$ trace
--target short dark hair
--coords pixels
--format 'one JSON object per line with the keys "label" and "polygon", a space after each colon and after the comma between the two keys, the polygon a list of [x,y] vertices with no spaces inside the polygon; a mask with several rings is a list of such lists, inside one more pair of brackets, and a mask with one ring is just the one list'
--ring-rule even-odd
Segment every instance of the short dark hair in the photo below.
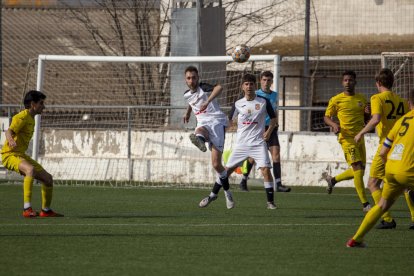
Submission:
{"label": "short dark hair", "polygon": [[46,99],[46,95],[39,91],[35,90],[29,90],[31,91],[27,92],[24,98],[23,103],[26,109],[28,109],[31,107],[31,103],[33,102],[37,103],[41,100],[42,100]]}
{"label": "short dark hair", "polygon": [[351,70],[347,70],[343,72],[342,77],[347,76],[351,76],[355,79],[356,79],[356,75],[355,71]]}
{"label": "short dark hair", "polygon": [[260,74],[260,79],[264,77],[268,77],[272,78],[274,77],[272,72],[268,71],[265,71]]}
{"label": "short dark hair", "polygon": [[242,83],[249,82],[250,82],[256,83],[256,76],[252,74],[248,73],[244,75],[242,79]]}
{"label": "short dark hair", "polygon": [[375,79],[380,85],[385,87],[389,89],[391,89],[393,85],[394,81],[394,75],[392,71],[388,68],[384,68],[380,70],[380,72],[376,75]]}
{"label": "short dark hair", "polygon": [[193,66],[190,66],[186,67],[184,74],[186,74],[188,72],[194,72],[198,75],[199,73],[197,67]]}

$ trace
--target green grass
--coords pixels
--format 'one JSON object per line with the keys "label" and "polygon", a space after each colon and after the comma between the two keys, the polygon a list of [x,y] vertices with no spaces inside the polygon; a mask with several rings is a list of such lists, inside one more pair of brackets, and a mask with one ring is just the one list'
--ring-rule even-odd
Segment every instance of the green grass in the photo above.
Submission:
{"label": "green grass", "polygon": [[[4,185],[0,186],[0,275],[189,275],[372,275],[379,274],[410,275],[414,268],[412,257],[414,246],[414,231],[408,229],[410,222],[409,212],[402,197],[392,209],[398,225],[396,230],[373,230],[365,237],[369,247],[365,249],[345,248],[346,240],[354,234],[364,214],[353,189],[336,188],[332,195],[327,195],[323,188],[294,187],[292,193],[276,193],[276,200],[279,210],[269,210],[265,209],[265,194],[261,189],[245,193],[235,190],[234,195],[237,204],[234,210],[226,210],[223,194],[206,209],[197,208],[198,202],[208,194],[208,190],[147,189],[139,188],[131,189],[55,186],[54,209],[65,214],[65,218],[47,218],[25,219],[21,217],[22,187],[18,185]],[[34,190],[34,208],[39,209],[40,189],[37,185]]]}

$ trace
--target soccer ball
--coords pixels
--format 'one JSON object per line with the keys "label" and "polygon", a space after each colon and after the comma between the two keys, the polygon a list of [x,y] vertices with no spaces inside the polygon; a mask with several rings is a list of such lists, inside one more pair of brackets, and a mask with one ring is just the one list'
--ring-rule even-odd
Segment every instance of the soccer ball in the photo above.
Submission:
{"label": "soccer ball", "polygon": [[247,46],[243,44],[242,44],[235,47],[234,48],[232,52],[232,57],[233,61],[240,63],[244,63],[245,62],[249,59],[250,55],[250,48]]}

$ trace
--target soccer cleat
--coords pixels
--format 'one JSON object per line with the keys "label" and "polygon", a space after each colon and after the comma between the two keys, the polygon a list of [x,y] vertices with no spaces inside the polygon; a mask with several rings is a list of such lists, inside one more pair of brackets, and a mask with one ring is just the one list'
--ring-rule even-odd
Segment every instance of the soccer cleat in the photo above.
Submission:
{"label": "soccer cleat", "polygon": [[40,213],[40,217],[64,217],[64,215],[62,214],[57,213],[50,209],[51,210],[46,211],[42,210]]}
{"label": "soccer cleat", "polygon": [[217,196],[212,197],[208,196],[209,197],[206,197],[200,201],[199,206],[201,208],[207,207],[211,202],[217,199]]}
{"label": "soccer cleat", "polygon": [[363,205],[363,212],[367,213],[371,208],[371,205],[368,203],[367,203]]}
{"label": "soccer cleat", "polygon": [[207,150],[207,148],[204,142],[199,139],[193,132],[189,137],[192,143],[203,152],[206,152]]}
{"label": "soccer cleat", "polygon": [[30,207],[25,209],[24,209],[23,213],[23,217],[27,218],[31,218],[39,216],[37,215],[39,214]]}
{"label": "soccer cleat", "polygon": [[267,209],[272,209],[270,210],[277,209],[276,205],[272,202],[267,202]]}
{"label": "soccer cleat", "polygon": [[414,230],[414,223],[413,221],[409,227],[410,230]]}
{"label": "soccer cleat", "polygon": [[248,192],[247,184],[247,180],[246,179],[242,179],[239,185],[240,190],[243,191]]}
{"label": "soccer cleat", "polygon": [[395,229],[396,227],[396,223],[394,219],[390,222],[387,222],[383,220],[376,226],[376,229]]}
{"label": "soccer cleat", "polygon": [[227,209],[231,209],[234,208],[235,203],[234,202],[233,197],[230,191],[225,191],[226,205]]}
{"label": "soccer cleat", "polygon": [[291,190],[291,188],[289,187],[287,187],[283,185],[278,185],[276,189],[276,192],[290,192]]}
{"label": "soccer cleat", "polygon": [[334,185],[332,182],[333,177],[329,175],[327,175],[325,179],[327,181],[327,185],[328,185],[326,189],[327,193],[330,194],[331,194],[333,189]]}
{"label": "soccer cleat", "polygon": [[351,238],[346,244],[346,247],[352,248],[353,247],[360,248],[364,248],[368,246],[363,242],[358,242]]}

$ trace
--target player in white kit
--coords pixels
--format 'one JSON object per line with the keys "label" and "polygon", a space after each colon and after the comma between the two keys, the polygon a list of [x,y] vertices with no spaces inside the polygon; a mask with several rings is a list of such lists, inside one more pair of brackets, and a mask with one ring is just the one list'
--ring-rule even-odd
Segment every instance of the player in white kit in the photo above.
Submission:
{"label": "player in white kit", "polygon": [[184,97],[188,104],[188,108],[183,118],[184,123],[188,123],[192,112],[196,115],[197,124],[194,133],[190,134],[190,141],[203,152],[207,151],[206,141],[211,151],[211,158],[213,167],[217,173],[217,179],[209,196],[205,197],[199,204],[199,207],[207,207],[213,201],[217,199],[219,191],[222,186],[224,191],[226,200],[226,207],[231,210],[234,206],[233,196],[229,190],[229,184],[227,172],[222,164],[222,154],[224,146],[225,136],[225,129],[227,125],[227,117],[221,110],[217,101],[216,97],[220,95],[222,91],[222,87],[218,85],[213,86],[199,81],[199,74],[197,68],[193,66],[190,66],[185,69],[185,80],[189,89],[184,92]]}
{"label": "player in white kit", "polygon": [[[273,178],[270,169],[272,167],[268,152],[266,141],[270,138],[271,134],[277,123],[275,112],[269,100],[263,97],[256,95],[256,77],[251,74],[245,74],[242,80],[242,89],[245,97],[235,102],[234,109],[234,117],[237,116],[237,134],[236,143],[233,148],[232,152],[226,164],[228,176],[245,160],[250,157],[254,159],[256,163],[256,167],[260,169],[264,178],[264,187],[266,192],[268,209],[276,209],[274,202],[274,191]],[[270,124],[265,132],[265,122],[266,116],[270,117]]]}

